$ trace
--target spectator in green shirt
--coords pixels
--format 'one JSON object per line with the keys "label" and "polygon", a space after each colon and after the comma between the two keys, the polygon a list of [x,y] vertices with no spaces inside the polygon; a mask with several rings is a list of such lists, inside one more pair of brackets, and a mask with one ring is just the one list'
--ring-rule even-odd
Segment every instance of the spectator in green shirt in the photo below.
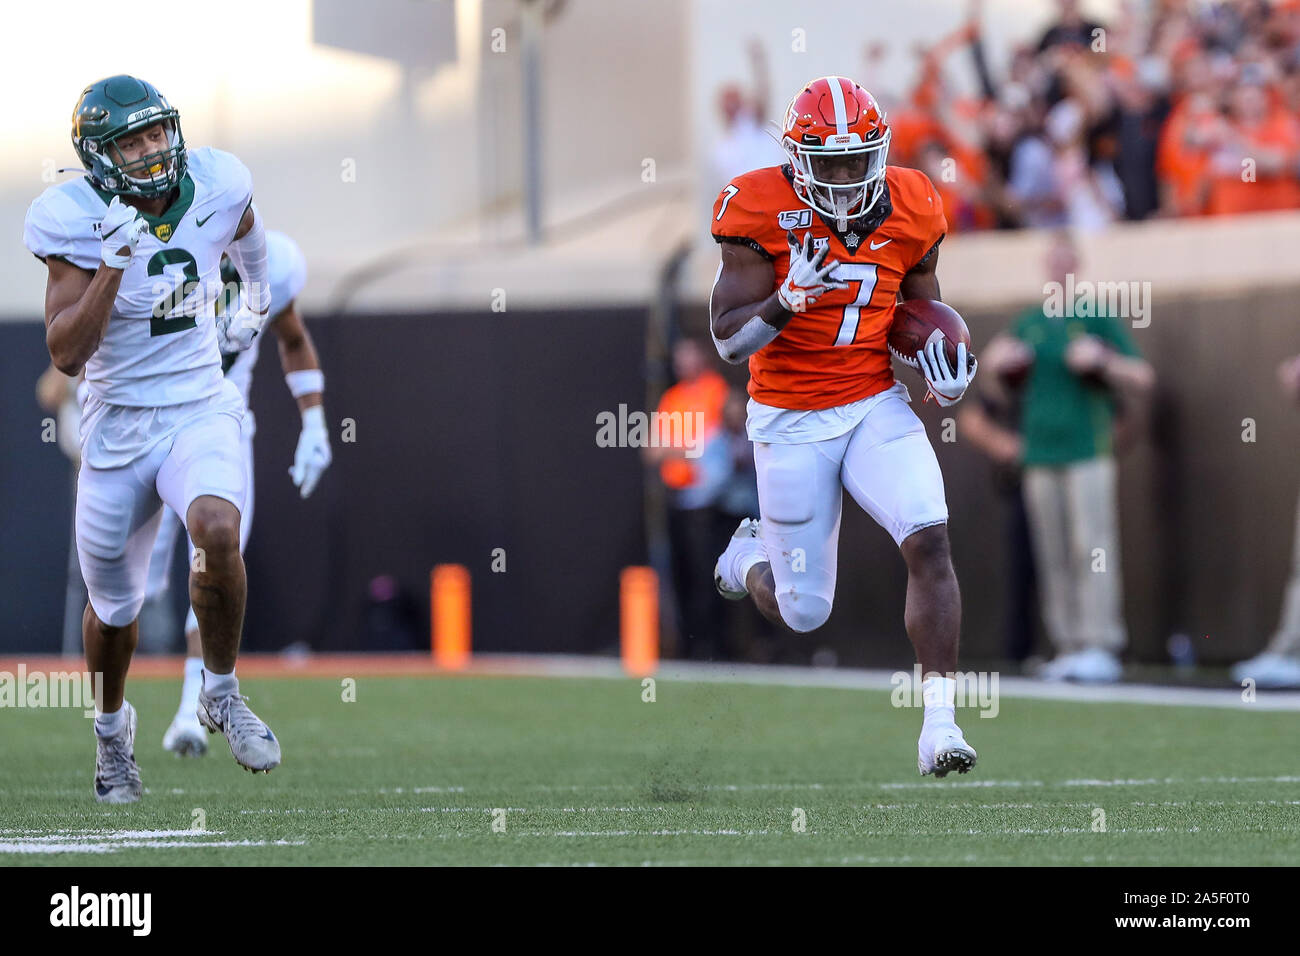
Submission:
{"label": "spectator in green shirt", "polygon": [[[1234,680],[1241,682],[1251,678],[1259,688],[1292,689],[1300,688],[1300,511],[1298,511],[1291,571],[1286,588],[1278,627],[1261,653],[1234,666],[1231,672]],[[1284,394],[1294,404],[1300,404],[1300,354],[1284,360],[1278,369],[1278,379]]]}
{"label": "spectator in green shirt", "polygon": [[[1046,628],[1057,655],[1041,672],[1048,679],[1111,682],[1121,677],[1119,654],[1127,642],[1123,618],[1115,459],[1116,436],[1141,418],[1154,383],[1154,371],[1138,354],[1122,316],[1075,313],[1068,300],[1064,316],[1047,307],[1046,301],[1027,310],[985,348],[980,360],[1002,388],[1014,382],[1023,388],[1020,430],[1026,504]],[[1047,259],[1049,279],[1067,288],[1078,269],[1078,253],[1068,232],[1055,234]]]}

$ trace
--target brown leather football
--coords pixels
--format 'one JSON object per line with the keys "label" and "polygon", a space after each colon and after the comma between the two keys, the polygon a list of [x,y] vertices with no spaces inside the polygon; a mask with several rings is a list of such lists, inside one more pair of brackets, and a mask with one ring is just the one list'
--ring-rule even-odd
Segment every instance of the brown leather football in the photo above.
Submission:
{"label": "brown leather football", "polygon": [[950,369],[956,369],[957,343],[961,342],[967,345],[968,367],[974,360],[969,331],[962,317],[948,305],[936,300],[914,299],[896,305],[894,317],[887,339],[887,346],[891,354],[910,367],[919,371],[915,355],[922,350],[934,335],[939,334],[945,341],[944,351]]}

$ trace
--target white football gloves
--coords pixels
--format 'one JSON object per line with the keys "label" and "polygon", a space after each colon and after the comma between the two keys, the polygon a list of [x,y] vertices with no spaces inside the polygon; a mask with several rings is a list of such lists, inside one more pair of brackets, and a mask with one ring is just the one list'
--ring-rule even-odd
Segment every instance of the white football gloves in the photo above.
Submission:
{"label": "white football gloves", "polygon": [[219,345],[223,354],[246,351],[267,324],[268,314],[257,314],[248,306],[242,287],[238,297],[238,305],[233,312],[225,312],[217,317],[216,324]]}
{"label": "white football gloves", "polygon": [[114,196],[109,205],[105,216],[98,226],[98,231],[101,238],[101,258],[106,265],[112,268],[125,270],[130,264],[141,236],[148,230],[148,225],[135,207],[122,201],[120,197]]}
{"label": "white football gloves", "polygon": [[811,229],[805,236],[802,246],[792,231],[787,232],[787,239],[790,249],[790,265],[786,279],[778,289],[777,294],[780,304],[790,312],[799,313],[804,311],[829,290],[848,288],[847,283],[835,281],[830,274],[840,265],[836,260],[825,263],[829,250],[829,244],[815,251]]}
{"label": "white football gloves", "polygon": [[302,499],[307,498],[315,488],[321,476],[333,459],[322,405],[317,405],[306,408],[302,415],[302,428],[295,453],[294,464],[289,470],[292,481],[299,488]]}
{"label": "white football gloves", "polygon": [[957,370],[949,369],[945,351],[946,339],[936,334],[916,356],[919,367],[929,387],[925,402],[932,397],[940,406],[947,407],[959,401],[975,376],[978,364],[972,355],[968,361],[967,346],[959,341],[957,345]]}

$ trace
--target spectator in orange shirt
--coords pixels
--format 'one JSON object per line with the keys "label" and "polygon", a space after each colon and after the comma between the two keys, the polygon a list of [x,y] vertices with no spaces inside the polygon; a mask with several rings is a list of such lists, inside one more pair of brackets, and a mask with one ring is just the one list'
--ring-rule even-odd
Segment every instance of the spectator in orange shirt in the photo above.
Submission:
{"label": "spectator in orange shirt", "polygon": [[716,598],[712,583],[717,540],[730,534],[729,519],[718,506],[733,471],[732,453],[721,425],[730,387],[714,366],[714,350],[695,339],[682,338],[673,346],[672,361],[676,383],[664,392],[658,407],[658,446],[646,449],[646,460],[657,465],[668,492],[668,532],[678,627],[685,656],[708,659],[717,651],[724,627],[724,603]]}
{"label": "spectator in orange shirt", "polygon": [[992,209],[986,200],[988,185],[987,163],[982,154],[954,142],[949,138],[947,142],[936,139],[929,140],[920,148],[916,166],[929,176],[940,196],[951,233],[991,228],[996,222]]}
{"label": "spectator in orange shirt", "polygon": [[1157,154],[1157,171],[1161,179],[1161,209],[1164,214],[1174,216],[1193,216],[1205,213],[1210,181],[1209,147],[1221,127],[1221,120],[1208,93],[1198,91],[1186,95],[1173,110],[1161,133]]}
{"label": "spectator in orange shirt", "polygon": [[1221,125],[1217,144],[1211,147],[1210,160],[1212,177],[1207,211],[1212,215],[1288,209],[1300,206],[1300,182],[1297,178],[1297,162],[1300,157],[1300,134],[1295,120],[1284,112],[1271,107],[1268,90],[1259,82],[1244,77],[1231,92],[1227,118]]}

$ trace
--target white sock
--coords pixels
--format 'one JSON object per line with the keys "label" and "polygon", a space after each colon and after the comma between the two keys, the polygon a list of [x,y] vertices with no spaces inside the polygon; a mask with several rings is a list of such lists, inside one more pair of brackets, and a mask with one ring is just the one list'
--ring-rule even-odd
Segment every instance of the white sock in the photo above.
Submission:
{"label": "white sock", "polygon": [[238,693],[238,680],[233,670],[227,674],[216,674],[205,669],[202,673],[203,688],[210,697],[217,698]]}
{"label": "white sock", "polygon": [[183,718],[191,720],[196,719],[196,713],[199,693],[203,685],[203,663],[201,658],[192,657],[185,659],[184,678],[181,694],[181,700],[177,715]]}
{"label": "white sock", "polygon": [[125,707],[121,707],[115,712],[97,712],[95,719],[95,733],[101,737],[110,737],[119,734],[125,726]]}
{"label": "white sock", "polygon": [[935,723],[955,723],[955,703],[956,679],[933,676],[922,682],[922,695],[924,706],[923,726]]}

